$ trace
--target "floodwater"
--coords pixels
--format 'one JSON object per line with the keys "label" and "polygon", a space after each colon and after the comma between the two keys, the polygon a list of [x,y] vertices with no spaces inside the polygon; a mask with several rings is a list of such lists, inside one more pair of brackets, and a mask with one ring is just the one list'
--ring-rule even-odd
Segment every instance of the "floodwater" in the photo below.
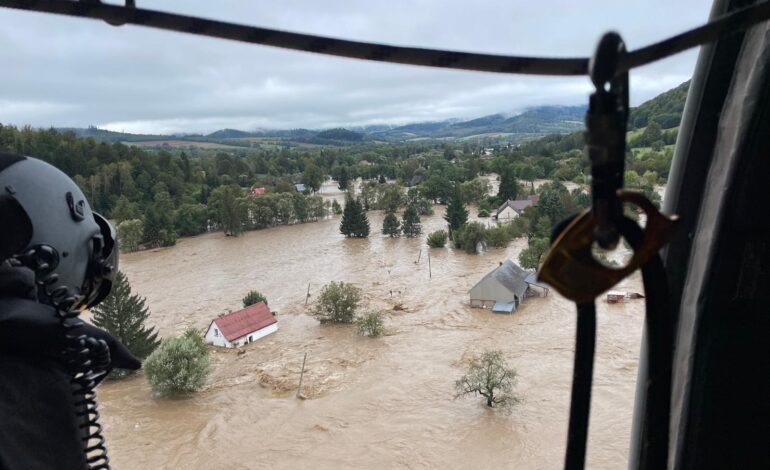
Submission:
{"label": "floodwater", "polygon": [[[345,239],[338,231],[338,219],[250,232],[235,238],[216,233],[181,240],[174,247],[124,255],[120,263],[135,292],[147,297],[151,322],[164,335],[178,334],[189,326],[204,330],[217,314],[240,308],[241,298],[252,288],[266,294],[280,324],[278,332],[238,350],[212,349],[212,373],[205,389],[191,398],[170,400],[154,397],[142,373],[126,380],[104,384],[98,389],[103,422],[114,468],[236,469],[447,468],[507,468],[544,469],[561,468],[565,445],[574,343],[575,307],[557,294],[529,299],[511,316],[468,307],[468,290],[486,273],[507,257],[515,260],[526,242],[517,240],[506,249],[492,250],[482,255],[470,255],[447,248],[430,250],[430,264],[424,239],[386,239],[379,235],[383,214],[369,213],[373,234],[367,239]],[[643,312],[643,301],[616,305],[598,304],[598,336],[587,468],[614,469],[626,467]],[[454,398],[454,381],[464,373],[467,361],[474,353],[499,348],[519,374],[515,392],[521,401],[509,416],[492,411],[476,398]],[[331,280],[356,283],[364,292],[364,308],[385,310],[387,335],[374,339],[358,337],[351,326],[322,326],[308,314],[320,287]],[[444,227],[443,208],[436,205],[436,215],[423,218],[426,233]],[[308,353],[302,400],[295,397],[304,352]],[[618,288],[640,291],[640,280],[635,276]],[[309,284],[310,305],[304,305]]]}

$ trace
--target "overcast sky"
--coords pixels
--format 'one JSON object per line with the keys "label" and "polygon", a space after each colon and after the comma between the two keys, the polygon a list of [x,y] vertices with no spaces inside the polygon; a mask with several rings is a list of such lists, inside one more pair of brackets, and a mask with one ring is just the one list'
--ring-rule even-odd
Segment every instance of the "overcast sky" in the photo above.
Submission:
{"label": "overcast sky", "polygon": [[[476,117],[499,112],[514,113],[539,104],[584,104],[591,87],[587,78],[548,78],[452,71],[357,61],[199,37],[132,26],[113,27],[99,21],[0,9],[0,124],[65,127],[95,125],[117,131],[150,133],[209,132],[226,127],[247,130],[262,128],[314,128]],[[710,0],[625,0],[621,1],[569,0],[508,0],[320,1],[136,0],[143,7],[293,31],[392,44],[505,54],[557,56],[589,56],[602,33],[613,28],[621,33],[631,50],[706,22]],[[698,51],[690,51],[631,72],[631,99],[634,106],[690,78]]]}

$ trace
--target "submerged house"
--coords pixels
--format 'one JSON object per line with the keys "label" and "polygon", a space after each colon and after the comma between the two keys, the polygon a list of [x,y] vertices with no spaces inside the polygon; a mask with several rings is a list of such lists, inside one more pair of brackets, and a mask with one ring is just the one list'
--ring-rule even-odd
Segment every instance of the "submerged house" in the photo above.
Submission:
{"label": "submerged house", "polygon": [[512,200],[508,200],[499,207],[492,215],[493,220],[508,221],[515,219],[529,207],[536,206],[539,199],[539,195],[529,195],[526,199]]}
{"label": "submerged house", "polygon": [[470,291],[470,306],[476,308],[492,308],[493,312],[500,313],[510,313],[516,309],[524,299],[529,285],[526,278],[531,274],[508,259],[480,280]]}
{"label": "submerged house", "polygon": [[277,331],[278,327],[277,320],[263,301],[240,310],[222,315],[212,321],[204,336],[205,342],[217,346],[230,348],[247,344]]}

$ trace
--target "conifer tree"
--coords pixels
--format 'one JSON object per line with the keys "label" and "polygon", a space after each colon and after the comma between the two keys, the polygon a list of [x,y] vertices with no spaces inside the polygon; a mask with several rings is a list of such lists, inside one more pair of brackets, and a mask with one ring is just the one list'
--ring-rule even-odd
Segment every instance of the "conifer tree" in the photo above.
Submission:
{"label": "conifer tree", "polygon": [[370,231],[370,227],[368,219],[363,209],[361,202],[348,196],[342,216],[340,226],[340,232],[348,237],[368,237]]}
{"label": "conifer tree", "polygon": [[467,224],[468,216],[468,212],[463,203],[461,195],[459,191],[455,190],[449,200],[444,218],[447,222],[449,226],[449,238],[452,239],[454,231],[459,229]]}
{"label": "conifer tree", "polygon": [[518,184],[515,178],[513,167],[509,166],[502,171],[500,178],[500,183],[497,196],[501,204],[506,202],[508,200],[516,200],[518,193]]}
{"label": "conifer tree", "polygon": [[151,354],[160,343],[157,331],[152,327],[146,327],[145,322],[150,314],[145,304],[145,299],[131,293],[131,289],[128,280],[122,272],[118,271],[115,278],[110,294],[98,305],[92,309],[94,326],[95,325],[105,330],[117,338],[130,351],[139,358],[145,358]]}
{"label": "conifer tree", "polygon": [[382,234],[387,235],[391,237],[395,237],[399,236],[401,229],[400,224],[394,212],[388,211],[383,221]]}
{"label": "conifer tree", "polygon": [[406,237],[415,237],[422,233],[421,219],[415,207],[411,205],[409,205],[404,212],[402,222],[402,231]]}

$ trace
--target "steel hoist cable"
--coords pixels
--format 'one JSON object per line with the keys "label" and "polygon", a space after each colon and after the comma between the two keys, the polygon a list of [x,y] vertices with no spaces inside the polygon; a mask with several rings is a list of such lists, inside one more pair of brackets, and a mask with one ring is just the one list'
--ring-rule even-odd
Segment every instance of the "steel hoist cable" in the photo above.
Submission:
{"label": "steel hoist cable", "polygon": [[[271,29],[134,7],[134,1],[127,2],[126,6],[104,4],[97,0],[0,0],[0,7],[103,20],[113,25],[130,24],[165,30],[327,55],[365,60],[450,69],[515,74],[574,76],[589,74],[589,58],[554,58],[500,55],[400,46],[357,41]],[[628,53],[618,63],[618,73],[642,66],[697,46],[714,41],[726,34],[741,31],[770,19],[770,1],[765,1],[725,15],[704,25]]]}

